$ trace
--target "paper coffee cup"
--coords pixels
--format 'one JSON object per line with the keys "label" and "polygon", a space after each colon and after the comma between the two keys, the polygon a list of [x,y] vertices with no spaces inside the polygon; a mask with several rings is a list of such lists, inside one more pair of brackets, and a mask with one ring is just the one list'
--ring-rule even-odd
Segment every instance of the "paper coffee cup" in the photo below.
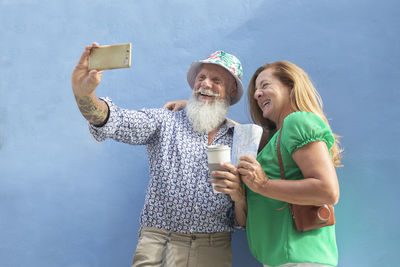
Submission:
{"label": "paper coffee cup", "polygon": [[[222,168],[219,164],[219,163],[226,162],[231,162],[231,150],[229,146],[223,145],[211,145],[213,146],[208,146],[206,151],[208,159],[208,166],[210,170],[210,176],[211,176],[211,172],[214,171],[221,170],[226,171],[226,169]],[[212,184],[214,193],[222,193],[217,191],[216,191],[214,187],[218,186],[219,187],[227,187],[218,183],[214,183]],[[210,177],[214,179],[223,179],[225,178],[214,177]]]}

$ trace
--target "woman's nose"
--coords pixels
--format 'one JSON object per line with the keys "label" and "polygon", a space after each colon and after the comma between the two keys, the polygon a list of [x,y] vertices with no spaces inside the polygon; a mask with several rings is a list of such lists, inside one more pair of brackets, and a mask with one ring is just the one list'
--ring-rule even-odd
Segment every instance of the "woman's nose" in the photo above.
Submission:
{"label": "woman's nose", "polygon": [[255,90],[254,94],[254,98],[257,100],[262,94],[263,93],[259,90]]}

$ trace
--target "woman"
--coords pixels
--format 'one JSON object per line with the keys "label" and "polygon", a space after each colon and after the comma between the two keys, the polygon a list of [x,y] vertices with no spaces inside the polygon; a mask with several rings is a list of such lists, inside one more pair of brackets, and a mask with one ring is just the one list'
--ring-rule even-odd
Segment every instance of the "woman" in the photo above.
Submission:
{"label": "woman", "polygon": [[[332,132],[322,109],[321,99],[307,75],[301,68],[287,61],[280,61],[272,63],[267,63],[255,72],[248,87],[248,98],[251,116],[254,122],[266,129],[267,137],[260,149],[257,159],[244,155],[236,168],[245,184],[248,208],[246,224],[246,230],[249,246],[253,256],[266,266],[337,266],[338,257],[334,225],[303,232],[296,231],[288,203],[306,205],[336,204],[339,197],[339,189],[335,166],[339,166],[341,158],[337,138]],[[285,177],[282,181],[278,157],[277,144],[281,132],[280,149]],[[183,102],[168,102],[164,107],[172,109],[182,109]],[[228,178],[229,173],[215,172],[214,175]]]}
{"label": "woman", "polygon": [[[257,159],[247,156],[242,157],[237,167],[242,179],[246,186],[248,208],[246,230],[250,249],[253,255],[266,266],[336,266],[338,257],[335,235],[335,226],[329,226],[318,229],[302,232],[296,231],[288,203],[304,205],[311,205],[336,204],[339,197],[339,187],[335,169],[340,163],[340,151],[337,144],[337,139],[332,133],[327,120],[322,110],[322,104],[319,96],[307,75],[301,68],[287,61],[280,61],[273,63],[268,63],[258,69],[254,74],[248,87],[248,97],[251,116],[255,123],[264,126],[268,131],[267,145],[258,153]],[[282,181],[278,157],[277,144],[280,132],[281,136],[280,150],[286,179]]]}

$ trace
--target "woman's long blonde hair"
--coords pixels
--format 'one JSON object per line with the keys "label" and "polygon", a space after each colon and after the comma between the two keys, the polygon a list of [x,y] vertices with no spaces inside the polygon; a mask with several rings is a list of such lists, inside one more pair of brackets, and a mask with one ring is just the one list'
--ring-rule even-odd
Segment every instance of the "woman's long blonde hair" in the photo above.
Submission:
{"label": "woman's long blonde hair", "polygon": [[[263,117],[260,109],[254,96],[256,89],[255,83],[258,76],[261,72],[267,69],[272,69],[274,72],[274,76],[278,78],[284,85],[291,89],[290,96],[291,107],[296,111],[304,111],[311,112],[323,119],[329,126],[329,123],[323,111],[322,99],[314,87],[307,74],[298,66],[288,61],[278,61],[273,63],[267,63],[256,70],[251,79],[247,91],[251,117],[256,124],[266,127],[270,131],[276,131],[276,125],[271,121]],[[342,151],[339,146],[338,136],[334,134],[335,140],[334,144],[330,150],[333,162],[336,167],[340,166],[341,156]]]}

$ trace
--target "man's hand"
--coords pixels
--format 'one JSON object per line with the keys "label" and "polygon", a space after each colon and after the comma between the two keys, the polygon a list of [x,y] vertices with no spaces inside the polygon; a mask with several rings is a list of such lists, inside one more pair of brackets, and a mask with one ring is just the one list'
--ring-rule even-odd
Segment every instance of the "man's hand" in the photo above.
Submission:
{"label": "man's hand", "polygon": [[220,166],[226,169],[226,171],[213,171],[211,177],[224,178],[222,179],[212,179],[211,182],[216,183],[227,186],[227,188],[215,186],[215,190],[230,195],[232,200],[236,202],[237,201],[243,201],[245,198],[245,190],[241,180],[239,176],[239,172],[232,164],[228,163],[220,163]]}
{"label": "man's hand", "polygon": [[168,109],[172,111],[178,111],[184,109],[187,103],[187,100],[177,100],[175,101],[171,101],[166,103],[163,107],[164,108]]}
{"label": "man's hand", "polygon": [[76,101],[81,112],[84,117],[92,124],[96,126],[102,126],[106,121],[109,110],[107,104],[103,101],[97,98],[95,94],[95,90],[101,80],[102,75],[102,71],[91,70],[90,73],[88,69],[89,57],[92,47],[99,47],[99,44],[93,42],[92,46],[86,46],[85,49],[72,73],[71,79],[72,89],[75,96]]}
{"label": "man's hand", "polygon": [[81,57],[73,71],[71,79],[73,92],[77,96],[88,96],[92,94],[95,90],[101,80],[102,74],[104,72],[93,70],[89,71],[88,68],[90,52],[93,47],[99,47],[99,44],[93,42],[92,46],[86,46],[84,51],[81,56]]}
{"label": "man's hand", "polygon": [[229,194],[231,198],[235,203],[235,218],[238,224],[243,227],[246,225],[247,211],[247,206],[245,189],[243,184],[239,175],[238,169],[233,166],[232,164],[228,163],[220,163],[220,166],[226,169],[226,171],[212,171],[212,177],[225,178],[223,179],[212,179],[211,182],[216,182],[223,185],[227,186],[226,188],[220,187],[214,187],[216,191],[218,191],[222,193]]}

